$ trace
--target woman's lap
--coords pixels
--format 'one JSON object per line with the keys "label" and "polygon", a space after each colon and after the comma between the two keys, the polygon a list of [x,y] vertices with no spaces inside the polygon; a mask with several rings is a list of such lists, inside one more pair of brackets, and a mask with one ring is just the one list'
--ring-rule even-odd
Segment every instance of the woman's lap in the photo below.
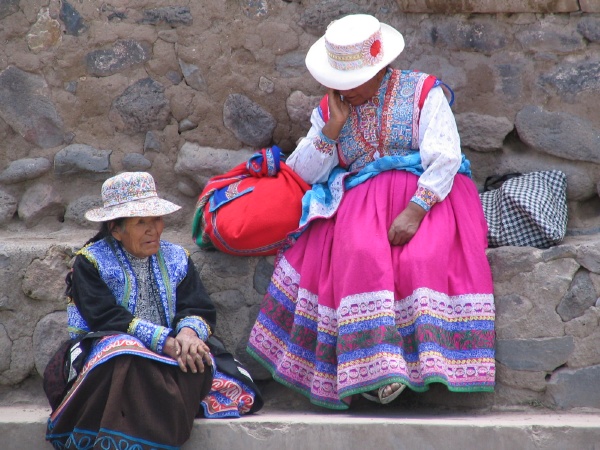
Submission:
{"label": "woman's lap", "polygon": [[[62,409],[61,414],[48,422],[47,438],[58,448],[122,448],[125,443],[130,446],[135,443],[141,449],[149,448],[153,444],[158,444],[178,447],[188,439],[202,399],[210,389],[212,377],[199,374],[185,373],[176,367],[134,355],[120,355],[112,358],[89,371],[75,394]],[[68,443],[72,447],[63,447]]]}
{"label": "woman's lap", "polygon": [[[466,391],[489,390],[493,387],[493,303],[491,275],[485,252],[487,230],[476,189],[471,180],[460,175],[456,177],[452,192],[444,201],[434,206],[409,244],[392,248],[387,241],[387,230],[393,219],[405,206],[416,189],[416,176],[398,170],[384,173],[348,191],[334,219],[315,221],[278,262],[270,288],[250,341],[250,351],[271,370],[276,378],[308,395],[314,403],[341,409],[347,407],[339,399],[394,381],[406,383],[414,390],[426,390],[429,383],[439,381],[445,383],[451,390]],[[468,367],[462,362],[466,357],[478,363]]]}

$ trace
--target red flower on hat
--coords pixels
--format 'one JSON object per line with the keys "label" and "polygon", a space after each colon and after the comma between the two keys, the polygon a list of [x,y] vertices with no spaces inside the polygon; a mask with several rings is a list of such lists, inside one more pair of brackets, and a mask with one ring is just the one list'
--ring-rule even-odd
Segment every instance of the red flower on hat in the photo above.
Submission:
{"label": "red flower on hat", "polygon": [[373,66],[377,64],[382,60],[384,51],[383,50],[380,31],[378,31],[362,42],[362,49],[361,51],[364,65],[369,66]]}
{"label": "red flower on hat", "polygon": [[381,49],[381,41],[379,40],[375,40],[372,44],[369,51],[371,56],[373,57],[377,57]]}

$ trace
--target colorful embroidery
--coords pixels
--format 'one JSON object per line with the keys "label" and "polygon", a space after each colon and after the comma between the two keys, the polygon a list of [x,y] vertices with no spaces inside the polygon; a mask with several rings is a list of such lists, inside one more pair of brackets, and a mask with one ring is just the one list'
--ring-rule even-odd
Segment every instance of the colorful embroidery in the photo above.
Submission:
{"label": "colorful embroidery", "polygon": [[418,151],[418,102],[423,84],[428,75],[411,71],[398,71],[390,69],[386,74],[377,95],[371,101],[351,109],[350,119],[345,125],[339,137],[338,154],[341,166],[353,172],[358,171],[374,160],[391,155],[405,155]]}
{"label": "colorful embroidery", "polygon": [[328,155],[332,155],[335,151],[336,141],[333,140],[324,135],[321,131],[317,137],[315,138],[313,143],[316,150],[317,150],[321,153]]}
{"label": "colorful embroidery", "polygon": [[198,316],[189,316],[184,318],[178,323],[177,328],[177,333],[179,333],[183,327],[187,327],[193,329],[201,340],[206,341],[211,333],[210,327],[206,321],[202,317]]}
{"label": "colorful embroidery", "polygon": [[450,296],[432,289],[420,288],[404,299],[395,299],[392,292],[386,291],[362,293],[344,298],[336,311],[318,304],[318,296],[304,289],[298,289],[299,275],[282,255],[276,267],[260,313],[250,335],[248,351],[266,366],[276,380],[310,397],[312,403],[334,409],[344,409],[348,407],[344,399],[370,388],[396,381],[409,385],[412,390],[419,392],[427,391],[430,383],[442,382],[453,392],[482,392],[493,391],[495,372],[494,346],[495,341],[494,320],[495,311],[492,294],[479,294]]}
{"label": "colorful embroidery", "polygon": [[381,43],[381,29],[379,29],[365,40],[354,44],[346,45],[334,44],[325,39],[325,45],[330,65],[336,69],[341,70],[355,70],[367,66],[372,66],[380,62],[383,58],[384,54]]}
{"label": "colorful embroidery", "polygon": [[440,201],[439,197],[435,193],[429,189],[419,186],[415,194],[412,198],[411,201],[417,204],[427,211],[429,211],[434,204]]}
{"label": "colorful embroidery", "polygon": [[[130,264],[122,249],[116,244],[105,239],[85,247],[77,253],[82,255],[96,266],[101,277],[113,294],[118,304],[122,305],[135,315],[137,295],[137,284]],[[175,292],[177,287],[187,274],[187,253],[183,248],[165,241],[161,241],[159,253],[150,257],[150,263],[161,299],[163,311],[168,323],[172,323],[175,313]],[[90,331],[89,327],[77,309],[73,307],[68,310],[69,329],[72,338],[78,333]],[[149,342],[154,342],[161,348],[161,337],[152,333],[152,337]],[[145,340],[148,336],[148,331],[144,330]]]}

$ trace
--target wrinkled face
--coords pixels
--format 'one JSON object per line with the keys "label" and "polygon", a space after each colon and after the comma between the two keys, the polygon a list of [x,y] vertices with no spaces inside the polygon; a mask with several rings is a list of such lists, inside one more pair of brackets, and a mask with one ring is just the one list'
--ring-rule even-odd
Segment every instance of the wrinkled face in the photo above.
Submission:
{"label": "wrinkled face", "polygon": [[365,83],[355,88],[347,90],[340,90],[339,92],[348,103],[353,106],[358,106],[363,104],[378,93],[377,92],[386,73],[386,68],[384,68],[375,75],[375,76]]}
{"label": "wrinkled face", "polygon": [[114,227],[111,232],[113,237],[121,243],[126,251],[135,256],[140,258],[144,258],[152,255],[158,252],[160,243],[160,238],[164,228],[164,224],[162,216],[156,217],[138,217],[126,218],[121,226]]}

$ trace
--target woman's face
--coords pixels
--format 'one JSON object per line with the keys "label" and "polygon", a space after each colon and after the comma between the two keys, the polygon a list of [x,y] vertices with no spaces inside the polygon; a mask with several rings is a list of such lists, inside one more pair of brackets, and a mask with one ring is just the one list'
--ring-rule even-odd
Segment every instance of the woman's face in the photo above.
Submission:
{"label": "woman's face", "polygon": [[373,78],[361,85],[355,88],[347,90],[339,90],[340,93],[346,102],[353,106],[358,106],[365,103],[377,93],[387,69],[385,68],[377,73]]}
{"label": "woman's face", "polygon": [[156,217],[138,217],[126,218],[121,226],[116,226],[111,232],[113,237],[121,243],[126,251],[136,257],[143,258],[150,256],[158,252],[160,243],[160,238],[164,228],[164,224],[162,216]]}

